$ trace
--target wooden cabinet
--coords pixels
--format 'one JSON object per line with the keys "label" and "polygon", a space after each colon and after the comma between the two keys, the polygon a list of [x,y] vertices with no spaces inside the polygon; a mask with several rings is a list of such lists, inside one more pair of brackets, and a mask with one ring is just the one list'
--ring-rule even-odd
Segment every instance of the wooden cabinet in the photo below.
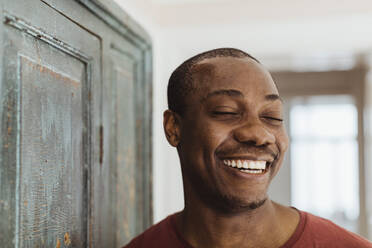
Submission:
{"label": "wooden cabinet", "polygon": [[0,136],[0,247],[119,247],[150,225],[152,219],[151,204],[151,41],[144,31],[112,2],[60,0],[5,0],[0,3],[1,22],[0,27]]}

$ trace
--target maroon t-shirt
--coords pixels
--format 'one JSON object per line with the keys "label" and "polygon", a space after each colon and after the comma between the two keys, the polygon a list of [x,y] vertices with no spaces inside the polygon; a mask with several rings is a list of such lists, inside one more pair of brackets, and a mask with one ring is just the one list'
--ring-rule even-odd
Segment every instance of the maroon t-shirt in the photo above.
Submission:
{"label": "maroon t-shirt", "polygon": [[[363,238],[340,227],[330,221],[299,210],[300,214],[300,221],[295,231],[289,240],[282,246],[279,248],[337,248],[372,248],[372,243]],[[127,245],[123,248],[193,248],[177,231],[175,223],[175,213],[157,224],[151,227],[143,233],[135,238]]]}

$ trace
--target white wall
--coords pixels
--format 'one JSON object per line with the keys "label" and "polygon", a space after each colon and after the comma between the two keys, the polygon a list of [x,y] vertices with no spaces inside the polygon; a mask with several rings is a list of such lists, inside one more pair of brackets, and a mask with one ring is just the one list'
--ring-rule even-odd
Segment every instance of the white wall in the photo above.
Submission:
{"label": "white wall", "polygon": [[232,0],[228,1],[220,0],[197,1],[175,0],[171,1],[159,0],[115,0],[148,31],[153,38],[154,58],[154,75],[153,136],[154,144],[154,221],[157,222],[169,214],[182,209],[183,201],[181,177],[178,158],[175,149],[168,145],[163,134],[162,121],[162,113],[166,108],[166,87],[168,79],[172,70],[187,58],[200,52],[218,47],[234,47],[242,49],[250,53],[259,59],[265,64],[272,64],[284,57],[287,64],[291,58],[301,57],[303,61],[307,59],[311,60],[320,56],[344,57],[372,50],[372,1],[368,0],[341,1],[337,0],[317,0],[313,1],[297,0],[283,0],[279,2],[274,0],[266,1],[253,0],[249,1]]}

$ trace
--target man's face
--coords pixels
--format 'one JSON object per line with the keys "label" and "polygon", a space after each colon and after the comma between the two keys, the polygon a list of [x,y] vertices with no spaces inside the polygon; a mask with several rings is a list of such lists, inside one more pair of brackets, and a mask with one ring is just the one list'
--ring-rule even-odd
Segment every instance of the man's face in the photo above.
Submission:
{"label": "man's face", "polygon": [[188,95],[186,101],[186,111],[181,118],[180,133],[180,139],[178,147],[184,179],[189,185],[191,191],[210,206],[229,212],[255,208],[264,202],[269,184],[272,179],[278,171],[283,159],[284,153],[288,145],[288,139],[282,121],[282,103],[278,96],[278,91],[269,73],[258,63],[248,58],[219,57],[219,58],[205,59],[193,67],[193,74],[196,90]]}

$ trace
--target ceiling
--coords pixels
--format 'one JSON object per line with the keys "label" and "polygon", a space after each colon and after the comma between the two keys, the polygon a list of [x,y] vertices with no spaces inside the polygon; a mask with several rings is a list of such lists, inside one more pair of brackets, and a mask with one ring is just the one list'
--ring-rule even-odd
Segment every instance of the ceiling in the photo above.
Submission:
{"label": "ceiling", "polygon": [[[159,51],[173,54],[168,59],[175,58],[174,65],[188,56],[213,47],[239,47],[262,57],[274,58],[289,56],[311,57],[316,54],[338,57],[344,54],[358,54],[372,51],[372,0],[248,0],[114,0],[131,16],[145,28],[158,46],[163,46]],[[280,60],[278,64],[284,64]]]}

